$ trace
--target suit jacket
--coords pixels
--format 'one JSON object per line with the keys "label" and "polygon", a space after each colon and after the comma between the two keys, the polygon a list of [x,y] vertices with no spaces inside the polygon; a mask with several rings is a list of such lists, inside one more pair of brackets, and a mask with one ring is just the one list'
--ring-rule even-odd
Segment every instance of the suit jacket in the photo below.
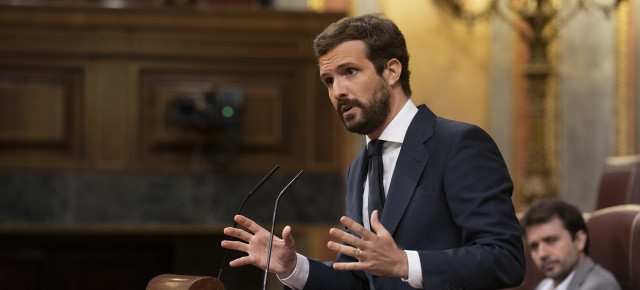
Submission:
{"label": "suit jacket", "polygon": [[[424,105],[419,105],[418,112],[412,121],[405,136],[388,191],[381,222],[392,235],[399,248],[418,251],[423,275],[423,289],[498,289],[519,285],[524,276],[525,262],[520,226],[516,217],[511,198],[513,186],[503,159],[496,145],[486,132],[476,126],[437,117]],[[361,271],[337,271],[332,268],[332,264],[310,259],[310,270],[305,289],[411,289],[410,285],[399,278],[373,276]],[[362,224],[363,187],[367,172],[367,155],[364,149],[352,162],[347,173],[346,215]],[[341,262],[357,260],[341,253],[337,260]]]}
{"label": "suit jacket", "polygon": [[[599,265],[594,263],[590,257],[586,257],[584,261],[576,268],[574,276],[568,285],[567,290],[619,290],[621,289],[614,275]],[[541,289],[546,279],[540,283],[536,289]]]}

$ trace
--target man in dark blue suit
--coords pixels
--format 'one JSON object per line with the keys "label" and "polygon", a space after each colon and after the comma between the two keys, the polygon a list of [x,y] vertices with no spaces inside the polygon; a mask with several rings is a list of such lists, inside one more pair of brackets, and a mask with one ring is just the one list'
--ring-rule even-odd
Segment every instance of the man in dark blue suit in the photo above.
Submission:
{"label": "man in dark blue suit", "polygon": [[[479,127],[438,117],[423,105],[417,107],[408,99],[411,95],[408,66],[409,58],[404,37],[394,23],[378,15],[365,15],[359,17],[342,19],[326,28],[314,41],[314,48],[318,57],[321,81],[327,86],[330,99],[346,129],[366,136],[368,146],[352,161],[347,174],[346,216],[340,219],[346,230],[330,229],[330,235],[344,243],[329,242],[327,247],[338,252],[337,262],[322,262],[296,254],[290,226],[284,228],[281,239],[274,240],[270,269],[286,285],[294,289],[493,289],[518,286],[524,277],[525,262],[520,228],[511,199],[513,185],[499,150],[491,138]],[[249,255],[230,262],[231,266],[254,265],[265,268],[269,232],[244,216],[236,216],[235,220],[249,230],[228,228],[223,232],[246,242],[223,241],[222,247],[243,251]],[[373,144],[381,144],[375,151]]]}

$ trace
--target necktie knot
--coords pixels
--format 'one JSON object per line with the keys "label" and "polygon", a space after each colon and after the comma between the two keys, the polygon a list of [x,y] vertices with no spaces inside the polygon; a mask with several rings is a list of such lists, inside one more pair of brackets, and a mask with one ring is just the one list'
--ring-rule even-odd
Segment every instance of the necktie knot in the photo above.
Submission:
{"label": "necktie knot", "polygon": [[370,141],[367,147],[367,152],[369,156],[369,157],[374,156],[382,156],[382,146],[385,141],[380,139],[376,139]]}

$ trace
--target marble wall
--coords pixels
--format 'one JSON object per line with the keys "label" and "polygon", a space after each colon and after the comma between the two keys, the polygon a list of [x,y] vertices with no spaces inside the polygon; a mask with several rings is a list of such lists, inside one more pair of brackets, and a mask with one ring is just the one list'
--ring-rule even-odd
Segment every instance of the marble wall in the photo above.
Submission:
{"label": "marble wall", "polygon": [[559,196],[565,200],[574,204],[584,211],[594,211],[597,197],[597,192],[605,158],[614,155],[615,129],[615,114],[614,110],[615,94],[615,57],[614,50],[615,42],[614,17],[608,18],[598,11],[583,11],[560,30],[559,87],[559,107],[560,149],[560,173]]}
{"label": "marble wall", "polygon": [[515,74],[515,70],[513,65],[514,59],[514,38],[516,34],[510,26],[500,19],[491,19],[491,28],[492,32],[491,36],[490,65],[490,81],[489,126],[490,134],[498,145],[507,164],[512,172],[514,152],[513,146],[514,138],[513,126],[514,122],[513,118],[514,100],[515,92],[514,94],[513,79]]}
{"label": "marble wall", "polygon": [[[0,172],[0,223],[25,223],[67,225],[102,224],[134,225],[157,224],[184,224],[218,226],[229,226],[244,196],[264,177],[260,174],[238,173],[193,174],[81,172]],[[281,198],[277,223],[336,223],[344,211],[344,178],[336,174],[304,173]],[[294,174],[277,172],[249,201],[244,211],[249,217],[267,225],[271,224],[272,211],[276,197],[284,186],[293,178]]]}

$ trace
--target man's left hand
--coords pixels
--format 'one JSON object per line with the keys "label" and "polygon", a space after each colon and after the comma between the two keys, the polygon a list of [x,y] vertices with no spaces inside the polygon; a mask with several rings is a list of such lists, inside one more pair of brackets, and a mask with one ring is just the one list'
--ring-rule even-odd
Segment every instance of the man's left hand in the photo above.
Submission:
{"label": "man's left hand", "polygon": [[343,225],[359,235],[360,239],[356,236],[339,229],[333,228],[329,231],[331,236],[343,242],[353,245],[353,247],[331,241],[327,245],[329,249],[357,258],[359,262],[341,263],[334,263],[333,268],[337,270],[362,270],[378,276],[382,276],[408,278],[408,261],[406,252],[398,247],[390,234],[379,221],[378,216],[378,211],[374,211],[371,216],[371,226],[375,233],[371,232],[355,221],[347,217],[343,216],[340,220]]}

